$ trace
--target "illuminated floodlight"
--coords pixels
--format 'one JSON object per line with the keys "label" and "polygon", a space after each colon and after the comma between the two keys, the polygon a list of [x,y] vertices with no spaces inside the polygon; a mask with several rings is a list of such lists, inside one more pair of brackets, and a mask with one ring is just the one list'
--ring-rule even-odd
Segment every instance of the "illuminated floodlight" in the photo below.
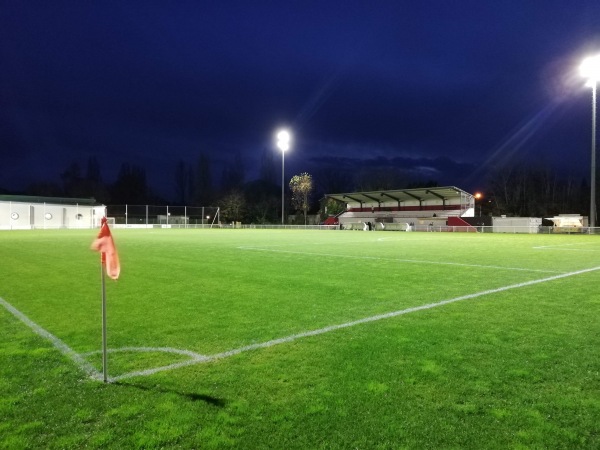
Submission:
{"label": "illuminated floodlight", "polygon": [[285,193],[285,152],[290,149],[291,135],[287,130],[283,129],[278,131],[276,135],[277,140],[276,145],[281,150],[282,156],[282,182],[281,186],[282,190],[282,202],[281,211],[282,225],[284,225]]}
{"label": "illuminated floodlight", "polygon": [[588,80],[587,85],[591,86],[600,80],[600,55],[589,57],[584,59],[579,68],[581,76]]}
{"label": "illuminated floodlight", "polygon": [[280,130],[277,134],[277,146],[281,151],[285,151],[289,150],[290,146],[291,137],[290,133],[286,130]]}

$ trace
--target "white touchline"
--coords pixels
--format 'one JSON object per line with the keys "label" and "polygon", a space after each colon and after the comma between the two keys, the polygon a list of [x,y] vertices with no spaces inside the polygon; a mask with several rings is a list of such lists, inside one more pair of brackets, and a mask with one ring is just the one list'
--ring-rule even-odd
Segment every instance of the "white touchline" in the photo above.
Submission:
{"label": "white touchline", "polygon": [[146,376],[161,372],[230,357],[248,351],[271,347],[277,345],[294,341],[302,338],[320,335],[333,331],[362,324],[381,320],[410,313],[434,308],[452,303],[524,287],[600,270],[600,266],[556,275],[549,277],[515,284],[457,297],[450,299],[368,317],[344,323],[304,332],[260,343],[245,346],[220,353],[204,356],[186,361],[145,370],[132,372],[111,378],[110,382],[140,376]]}
{"label": "white touchline", "polygon": [[[163,351],[190,356],[189,360],[144,370],[131,372],[113,377],[109,377],[108,381],[112,382],[140,376],[146,376],[162,372],[193,365],[222,359],[245,352],[291,342],[302,338],[315,336],[358,325],[390,318],[474,298],[551,281],[600,270],[600,266],[556,275],[549,277],[515,284],[470,294],[436,302],[372,316],[344,323],[304,332],[260,343],[252,344],[212,355],[202,355],[195,352],[164,347],[127,347],[119,349],[111,349],[110,352],[127,351],[159,352]],[[94,368],[84,357],[95,353],[78,354],[61,340],[32,321],[26,316],[0,297],[0,305],[29,327],[33,331],[40,336],[48,340],[62,353],[75,362],[78,367],[92,378],[98,380],[103,380],[103,374]]]}
{"label": "white touchline", "polygon": [[60,339],[38,325],[3,299],[0,297],[0,303],[4,308],[29,327],[32,331],[51,342],[59,351],[74,361],[79,368],[93,378],[102,379],[102,374],[98,371],[79,354],[72,349]]}
{"label": "white touchline", "polygon": [[238,247],[239,249],[244,250],[258,251],[278,253],[286,253],[313,256],[329,257],[338,258],[357,259],[398,262],[401,263],[420,264],[443,265],[453,266],[470,267],[485,269],[516,271],[547,273],[564,273],[556,270],[531,269],[525,268],[520,268],[490,265],[468,264],[464,263],[432,261],[394,258],[388,258],[372,256],[347,255],[324,253],[287,250],[282,250],[259,247]]}

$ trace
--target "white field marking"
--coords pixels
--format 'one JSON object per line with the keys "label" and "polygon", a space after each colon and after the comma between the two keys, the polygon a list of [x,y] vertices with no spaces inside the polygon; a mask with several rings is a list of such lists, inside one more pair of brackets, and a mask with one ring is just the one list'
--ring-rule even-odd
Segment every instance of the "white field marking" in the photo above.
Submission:
{"label": "white field marking", "polygon": [[506,286],[457,297],[437,302],[372,316],[344,323],[304,332],[256,344],[252,344],[220,353],[204,356],[200,359],[193,359],[164,366],[145,370],[132,372],[111,378],[110,381],[118,381],[124,379],[141,376],[148,376],[157,373],[193,365],[222,359],[245,352],[259,349],[272,347],[276,345],[287,343],[303,338],[315,336],[346,328],[390,318],[415,312],[434,308],[457,302],[476,298],[488,295],[547,282],[582,274],[600,270],[600,266],[557,275],[549,277]]}
{"label": "white field marking", "polygon": [[324,253],[274,249],[258,247],[238,247],[238,249],[278,253],[286,253],[313,256],[329,257],[336,258],[361,259],[369,260],[386,261],[405,263],[418,264],[443,265],[480,268],[481,269],[505,270],[512,271],[535,272],[542,273],[563,273],[565,272],[554,270],[531,269],[527,268],[509,267],[490,265],[469,264],[463,263],[420,260],[393,258],[386,258],[370,256],[343,255],[339,254]]}
{"label": "white field marking", "polygon": [[556,245],[538,246],[534,246],[533,249],[550,250],[556,250],[577,251],[592,252],[596,252],[600,250],[596,249],[592,248],[592,249],[587,248],[583,249],[579,248],[563,248],[568,247],[579,246],[584,245],[589,246],[589,242],[581,242],[579,243],[572,243]]}
{"label": "white field marking", "polygon": [[[146,353],[154,352],[158,352],[171,353],[183,355],[188,356],[197,360],[201,360],[207,357],[192,351],[179,349],[168,347],[123,347],[119,348],[107,349],[107,353],[132,352],[148,352]],[[80,354],[80,356],[84,357],[88,357],[93,355],[102,353],[101,349],[89,352]]]}
{"label": "white field marking", "polygon": [[91,377],[97,379],[102,379],[103,375],[98,371],[79,354],[72,349],[60,339],[38,325],[2,298],[0,298],[0,304],[14,316],[29,327],[34,332],[43,338],[49,341],[62,353],[74,361],[77,366]]}

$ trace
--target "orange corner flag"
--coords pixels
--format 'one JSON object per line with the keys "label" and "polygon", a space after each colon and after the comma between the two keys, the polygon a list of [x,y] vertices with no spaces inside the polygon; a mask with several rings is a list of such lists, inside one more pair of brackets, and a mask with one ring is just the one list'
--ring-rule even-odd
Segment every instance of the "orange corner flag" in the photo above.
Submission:
{"label": "orange corner flag", "polygon": [[91,249],[101,252],[101,262],[105,267],[107,276],[117,281],[120,273],[120,264],[118,255],[110,230],[108,226],[106,217],[101,218],[101,228],[97,238],[92,242]]}

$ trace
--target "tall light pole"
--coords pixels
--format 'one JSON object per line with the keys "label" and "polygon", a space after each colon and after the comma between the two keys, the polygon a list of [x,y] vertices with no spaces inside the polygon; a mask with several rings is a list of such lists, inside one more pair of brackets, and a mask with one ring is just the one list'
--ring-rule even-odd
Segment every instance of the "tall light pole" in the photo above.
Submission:
{"label": "tall light pole", "polygon": [[289,150],[291,137],[289,132],[286,130],[280,130],[277,134],[277,147],[281,150],[282,154],[282,203],[281,214],[282,226],[284,223],[284,200],[285,196],[284,194],[285,186],[284,163],[284,156],[286,151]]}
{"label": "tall light pole", "polygon": [[586,85],[592,88],[592,128],[591,151],[591,182],[590,205],[590,213],[589,224],[590,228],[594,228],[596,224],[596,138],[596,103],[597,83],[600,78],[600,55],[584,59],[580,67],[580,74],[588,80]]}

